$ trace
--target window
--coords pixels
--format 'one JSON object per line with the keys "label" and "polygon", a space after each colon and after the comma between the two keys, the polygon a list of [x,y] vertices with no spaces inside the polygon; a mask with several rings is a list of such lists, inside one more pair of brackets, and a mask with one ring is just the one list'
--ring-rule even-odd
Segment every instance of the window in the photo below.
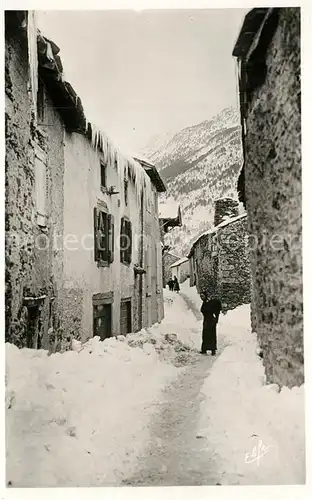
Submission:
{"label": "window", "polygon": [[104,189],[106,192],[107,184],[107,165],[102,162],[101,161],[100,167],[101,185],[101,189],[105,188]]}
{"label": "window", "polygon": [[128,205],[128,180],[125,179],[124,182],[124,193],[125,205]]}
{"label": "window", "polygon": [[37,118],[39,123],[44,121],[44,96],[45,98],[44,91],[44,85],[40,77],[38,79],[37,104]]}
{"label": "window", "polygon": [[132,255],[132,233],[131,222],[127,218],[123,217],[121,220],[120,241],[120,260],[122,263],[129,264],[131,263]]}
{"label": "window", "polygon": [[113,262],[114,258],[114,220],[113,216],[105,211],[98,208],[94,208],[94,256],[95,260],[98,264],[103,266],[108,265]]}
{"label": "window", "polygon": [[45,227],[47,222],[47,178],[46,155],[41,149],[37,148],[35,152],[35,190],[36,202],[37,222],[39,226]]}

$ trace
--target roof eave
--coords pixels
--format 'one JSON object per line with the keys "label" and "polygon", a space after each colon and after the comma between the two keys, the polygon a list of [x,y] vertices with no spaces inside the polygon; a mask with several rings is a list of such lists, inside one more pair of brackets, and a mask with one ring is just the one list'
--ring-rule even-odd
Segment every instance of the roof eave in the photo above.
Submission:
{"label": "roof eave", "polygon": [[158,171],[155,166],[147,162],[136,157],[134,157],[134,160],[141,164],[141,165],[149,176],[151,180],[155,186],[158,192],[166,192],[166,187]]}
{"label": "roof eave", "polygon": [[233,57],[242,58],[246,56],[252,43],[253,39],[259,28],[269,8],[255,8],[249,11],[245,17],[241,30],[239,34],[232,53]]}

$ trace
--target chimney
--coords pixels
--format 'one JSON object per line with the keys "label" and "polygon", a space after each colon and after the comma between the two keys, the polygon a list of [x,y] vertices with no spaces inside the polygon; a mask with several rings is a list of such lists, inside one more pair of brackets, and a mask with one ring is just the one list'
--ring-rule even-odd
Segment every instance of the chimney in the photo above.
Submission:
{"label": "chimney", "polygon": [[214,226],[218,225],[222,222],[229,218],[235,217],[239,215],[239,202],[231,198],[223,198],[215,200]]}

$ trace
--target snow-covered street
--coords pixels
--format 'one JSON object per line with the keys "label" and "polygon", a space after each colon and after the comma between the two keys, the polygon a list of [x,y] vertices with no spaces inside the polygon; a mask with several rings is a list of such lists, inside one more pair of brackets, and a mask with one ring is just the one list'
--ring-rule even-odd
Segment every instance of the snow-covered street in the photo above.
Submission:
{"label": "snow-covered street", "polygon": [[[165,319],[148,330],[122,337],[106,339],[103,343],[97,337],[82,345],[75,343],[73,351],[48,356],[46,351],[21,349],[7,343],[6,406],[7,410],[7,484],[16,487],[152,485],[299,484],[304,482],[304,421],[303,388],[284,389],[278,394],[276,386],[265,386],[264,370],[257,352],[256,336],[250,332],[249,306],[243,306],[219,318],[219,349],[216,357],[199,355],[201,329],[200,300],[194,289],[183,283],[180,295],[165,290]],[[287,413],[287,421],[282,418]]]}

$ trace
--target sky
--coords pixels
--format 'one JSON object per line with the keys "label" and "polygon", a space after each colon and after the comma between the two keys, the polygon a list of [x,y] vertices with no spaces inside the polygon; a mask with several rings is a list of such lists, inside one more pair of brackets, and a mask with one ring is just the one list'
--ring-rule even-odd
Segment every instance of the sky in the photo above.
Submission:
{"label": "sky", "polygon": [[142,150],[152,137],[159,134],[177,132],[182,129],[211,118],[227,106],[238,106],[236,67],[232,52],[247,9],[190,10],[104,11],[37,11],[38,25],[43,34],[54,41],[60,48],[60,56],[63,63],[65,78],[73,87],[82,100],[87,119],[104,131],[125,153],[134,154]]}

